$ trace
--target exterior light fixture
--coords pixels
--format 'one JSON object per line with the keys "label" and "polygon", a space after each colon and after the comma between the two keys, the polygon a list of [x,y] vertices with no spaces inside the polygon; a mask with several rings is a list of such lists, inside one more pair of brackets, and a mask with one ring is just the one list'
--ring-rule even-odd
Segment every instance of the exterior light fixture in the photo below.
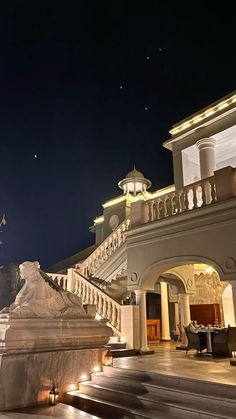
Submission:
{"label": "exterior light fixture", "polygon": [[93,373],[97,372],[101,372],[101,370],[102,370],[100,365],[95,365],[92,370],[92,372],[95,372]]}
{"label": "exterior light fixture", "polygon": [[79,378],[79,382],[90,381],[91,378],[89,373],[84,373],[82,374],[81,374]]}
{"label": "exterior light fixture", "polygon": [[109,348],[105,355],[104,360],[104,365],[107,366],[111,366],[112,368],[113,364],[113,356],[111,351],[110,350]]}
{"label": "exterior light fixture", "polygon": [[55,383],[49,393],[49,404],[52,405],[56,405],[58,402],[59,393],[60,392],[56,391],[56,388]]}

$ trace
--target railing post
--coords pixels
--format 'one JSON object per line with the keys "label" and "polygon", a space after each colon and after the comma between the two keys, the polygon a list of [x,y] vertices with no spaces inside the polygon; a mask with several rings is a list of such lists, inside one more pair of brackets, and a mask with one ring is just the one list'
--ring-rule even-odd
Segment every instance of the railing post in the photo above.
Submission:
{"label": "railing post", "polygon": [[230,198],[234,196],[236,196],[236,169],[230,166],[228,166],[214,172],[214,174],[216,190],[217,201],[219,201]]}
{"label": "railing post", "polygon": [[131,205],[131,212],[130,216],[131,220],[131,226],[134,227],[141,224],[145,223],[150,220],[148,220],[148,206],[144,201],[140,200],[141,201],[133,202]]}
{"label": "railing post", "polygon": [[75,283],[74,272],[73,268],[69,268],[67,274],[67,290],[71,292],[74,292],[75,290]]}

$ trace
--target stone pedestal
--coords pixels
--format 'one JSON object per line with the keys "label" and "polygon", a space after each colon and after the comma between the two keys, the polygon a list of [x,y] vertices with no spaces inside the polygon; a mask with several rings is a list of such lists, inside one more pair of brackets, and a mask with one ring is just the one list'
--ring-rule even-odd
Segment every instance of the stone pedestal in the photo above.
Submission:
{"label": "stone pedestal", "polygon": [[74,388],[78,388],[78,383],[82,374],[93,372],[94,367],[101,367],[102,357],[102,350],[107,343],[112,331],[102,319],[98,321],[85,313],[83,317],[73,318],[64,318],[16,317],[4,314],[0,315],[0,410],[7,410],[42,403],[48,403],[48,394],[54,383],[63,398],[64,393]]}
{"label": "stone pedestal", "polygon": [[81,375],[93,372],[94,367],[101,367],[102,359],[102,348],[96,348],[92,349],[82,349],[49,351],[20,353],[7,353],[0,355],[0,411],[40,404],[38,403],[47,404],[49,399],[49,393],[54,383],[59,393],[59,401],[63,399],[63,395],[68,391],[74,389],[78,389],[78,384],[81,379]]}

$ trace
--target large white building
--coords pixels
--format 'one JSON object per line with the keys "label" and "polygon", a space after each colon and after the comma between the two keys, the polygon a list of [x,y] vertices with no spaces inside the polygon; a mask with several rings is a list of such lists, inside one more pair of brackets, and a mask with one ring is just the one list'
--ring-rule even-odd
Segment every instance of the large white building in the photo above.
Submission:
{"label": "large white building", "polygon": [[102,214],[96,218],[90,230],[95,233],[95,245],[49,268],[49,275],[65,288],[78,294],[85,303],[96,304],[97,315],[108,319],[115,335],[126,341],[128,347],[148,351],[148,340],[169,340],[171,328],[179,330],[184,341],[183,325],[188,324],[191,319],[207,325],[215,323],[224,325],[235,324],[236,311],[236,102],[236,91],[228,95],[177,124],[170,130],[171,138],[162,144],[173,154],[174,184],[151,194],[148,190],[152,183],[143,174],[134,168],[118,185],[124,192],[103,204]]}

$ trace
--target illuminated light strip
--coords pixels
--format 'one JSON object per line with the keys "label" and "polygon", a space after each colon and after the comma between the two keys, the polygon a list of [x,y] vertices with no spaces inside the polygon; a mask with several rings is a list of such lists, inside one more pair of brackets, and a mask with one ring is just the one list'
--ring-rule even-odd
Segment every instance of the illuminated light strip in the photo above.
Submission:
{"label": "illuminated light strip", "polygon": [[236,95],[233,95],[233,96],[226,100],[221,102],[215,106],[211,108],[208,109],[202,113],[192,118],[184,123],[169,131],[171,135],[177,134],[178,133],[188,128],[192,125],[197,123],[207,118],[213,114],[227,107],[231,104],[236,102]]}
{"label": "illuminated light strip", "polygon": [[94,222],[94,224],[100,224],[104,222],[104,216],[101,216],[97,217],[93,220]]}
{"label": "illuminated light strip", "polygon": [[102,205],[104,209],[105,208],[106,208],[114,205],[125,200],[129,201],[130,202],[134,202],[139,199],[138,197],[134,197],[131,195],[126,195],[128,194],[124,195],[123,195],[119,197],[113,199],[107,202]]}

